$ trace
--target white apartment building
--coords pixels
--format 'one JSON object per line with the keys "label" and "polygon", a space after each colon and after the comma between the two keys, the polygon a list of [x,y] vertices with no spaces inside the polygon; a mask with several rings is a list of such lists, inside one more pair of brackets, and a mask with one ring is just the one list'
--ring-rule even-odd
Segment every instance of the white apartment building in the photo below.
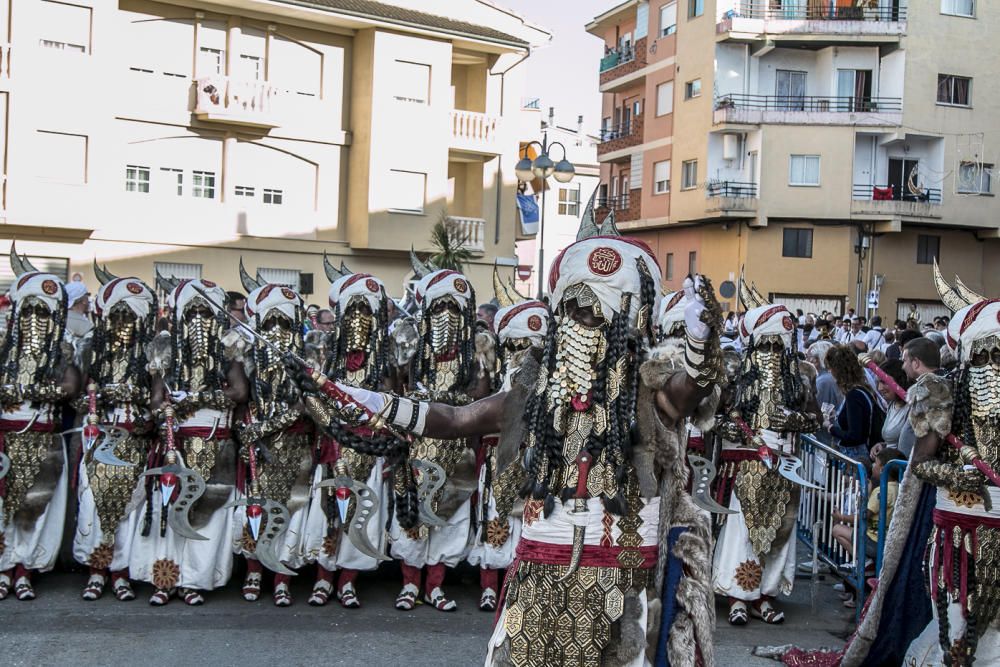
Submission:
{"label": "white apartment building", "polygon": [[0,152],[4,160],[0,197],[0,238],[16,239],[19,250],[58,271],[81,274],[94,286],[90,266],[95,257],[113,272],[153,279],[154,269],[180,277],[207,277],[230,289],[239,289],[237,267],[241,255],[250,272],[301,287],[313,302],[324,303],[327,286],[320,261],[325,250],[336,263],[378,274],[398,297],[409,270],[409,247],[428,251],[428,230],[444,214],[463,227],[476,258],[469,271],[477,286],[486,291],[494,259],[514,257],[515,214],[513,169],[527,116],[521,110],[526,57],[549,33],[487,0],[303,0],[294,3],[265,0],[218,0],[212,3],[134,0],[0,0]]}

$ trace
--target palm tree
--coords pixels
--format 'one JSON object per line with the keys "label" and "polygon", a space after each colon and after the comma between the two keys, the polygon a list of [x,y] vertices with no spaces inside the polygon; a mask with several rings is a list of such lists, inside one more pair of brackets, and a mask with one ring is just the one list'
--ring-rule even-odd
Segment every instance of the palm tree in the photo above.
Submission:
{"label": "palm tree", "polygon": [[442,212],[441,216],[432,228],[430,241],[434,251],[428,260],[439,269],[450,269],[461,273],[465,264],[473,258],[471,251],[465,246],[467,239],[461,228],[449,220],[446,212]]}

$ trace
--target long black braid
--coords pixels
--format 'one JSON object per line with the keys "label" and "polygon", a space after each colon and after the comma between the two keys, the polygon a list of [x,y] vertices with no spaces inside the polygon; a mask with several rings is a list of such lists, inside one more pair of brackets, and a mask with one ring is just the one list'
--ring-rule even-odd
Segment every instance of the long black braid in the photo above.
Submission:
{"label": "long black braid", "polygon": [[[547,405],[548,396],[544,388],[539,392],[537,385],[528,399],[525,417],[527,432],[535,445],[527,451],[525,465],[527,474],[526,481],[519,492],[522,497],[526,497],[530,494],[534,499],[540,500],[548,494],[548,487],[551,471],[546,467],[544,479],[538,479],[543,458],[548,459],[546,448],[550,441],[550,436],[556,436]],[[554,314],[549,314],[546,335],[539,370],[540,377],[550,378],[556,368],[557,320]]]}

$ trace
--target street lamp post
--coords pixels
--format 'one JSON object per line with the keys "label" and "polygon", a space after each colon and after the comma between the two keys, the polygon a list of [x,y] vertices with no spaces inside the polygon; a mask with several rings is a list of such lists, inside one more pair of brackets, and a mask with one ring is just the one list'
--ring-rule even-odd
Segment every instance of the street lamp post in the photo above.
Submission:
{"label": "street lamp post", "polygon": [[[542,274],[544,269],[544,227],[546,200],[547,179],[551,176],[561,183],[569,183],[575,176],[575,166],[567,160],[565,146],[558,141],[549,143],[547,133],[543,137],[542,142],[532,141],[526,144],[522,149],[523,156],[515,168],[515,174],[519,181],[527,182],[537,178],[543,182],[541,209],[537,236],[538,250],[538,289],[537,296],[538,300],[542,300],[544,293],[544,278]],[[554,163],[548,154],[550,149],[555,146],[559,146],[562,150],[562,158],[558,163]],[[539,154],[533,162],[528,156],[528,148],[533,145],[537,145],[541,149]]]}

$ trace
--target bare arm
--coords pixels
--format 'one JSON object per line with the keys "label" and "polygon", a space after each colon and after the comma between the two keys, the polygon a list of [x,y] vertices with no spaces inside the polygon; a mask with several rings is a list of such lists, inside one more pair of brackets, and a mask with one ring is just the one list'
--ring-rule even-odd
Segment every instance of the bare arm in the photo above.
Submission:
{"label": "bare arm", "polygon": [[80,371],[75,366],[71,365],[66,367],[60,385],[67,399],[75,399],[79,394],[81,389],[82,379]]}
{"label": "bare arm", "polygon": [[659,389],[655,394],[657,406],[666,424],[670,426],[675,426],[694,413],[700,402],[711,393],[711,385],[707,387],[701,387],[686,372],[679,372],[672,375],[665,386]]}
{"label": "bare arm", "polygon": [[246,403],[249,395],[249,384],[241,363],[232,363],[227,374],[228,386],[224,390],[226,397],[231,400],[237,405]]}
{"label": "bare arm", "polygon": [[500,432],[503,404],[508,392],[502,392],[487,397],[465,406],[456,407],[440,403],[430,403],[422,436],[441,439],[455,439]]}

